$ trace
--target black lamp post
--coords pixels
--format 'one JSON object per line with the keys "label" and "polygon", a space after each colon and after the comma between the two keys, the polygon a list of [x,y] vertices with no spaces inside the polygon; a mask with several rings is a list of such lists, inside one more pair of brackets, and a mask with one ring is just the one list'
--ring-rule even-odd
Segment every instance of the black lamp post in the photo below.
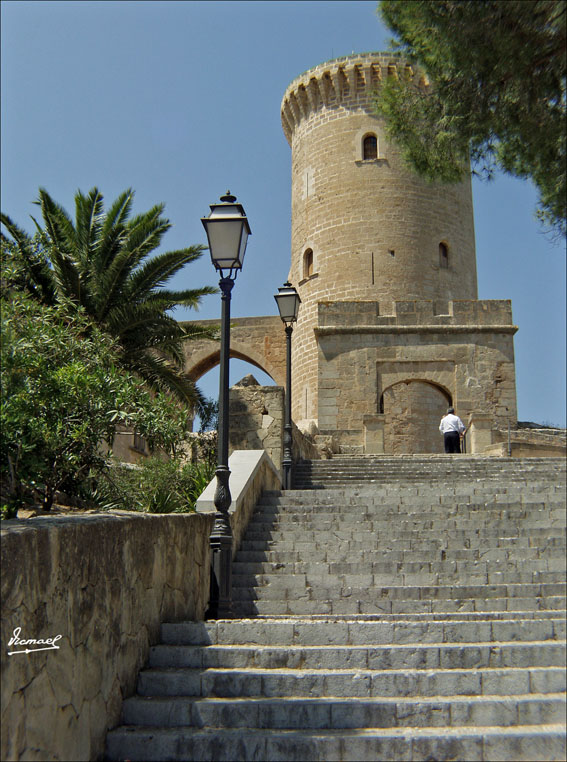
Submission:
{"label": "black lamp post", "polygon": [[278,293],[274,297],[277,303],[281,318],[285,325],[286,339],[286,377],[285,412],[283,446],[284,446],[282,463],[283,469],[283,487],[287,490],[292,488],[292,435],[291,412],[291,340],[293,329],[293,324],[297,319],[298,312],[301,301],[297,292],[290,282],[286,282],[283,287],[278,288]]}
{"label": "black lamp post", "polygon": [[228,513],[231,502],[229,486],[228,450],[229,428],[229,369],[230,347],[230,309],[231,293],[237,273],[242,267],[248,237],[251,231],[242,205],[228,192],[220,198],[221,203],[210,204],[211,214],[201,220],[206,230],[212,263],[220,273],[221,305],[221,335],[219,391],[217,484],[214,499],[216,511],[214,525],[210,537],[210,544],[212,552],[211,591],[209,606],[206,617],[216,619],[231,617],[231,591],[232,533]]}

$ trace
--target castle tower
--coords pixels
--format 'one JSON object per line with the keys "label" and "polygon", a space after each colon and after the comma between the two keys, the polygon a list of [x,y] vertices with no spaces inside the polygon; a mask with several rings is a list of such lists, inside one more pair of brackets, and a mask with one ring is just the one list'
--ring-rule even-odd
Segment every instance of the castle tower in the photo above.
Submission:
{"label": "castle tower", "polygon": [[[470,394],[458,393],[459,383],[455,375],[464,370],[452,360],[438,366],[443,380],[408,345],[424,345],[423,330],[417,339],[408,328],[413,322],[428,326],[479,322],[476,317],[459,315],[463,304],[478,315],[476,268],[472,201],[470,179],[458,185],[432,184],[421,179],[404,167],[398,148],[385,139],[383,125],[374,114],[373,100],[384,78],[409,71],[414,78],[421,75],[410,70],[399,54],[369,53],[338,59],[320,65],[299,76],[288,86],[281,104],[282,127],[292,150],[292,242],[290,280],[298,289],[302,303],[293,343],[293,417],[297,422],[314,420],[322,433],[342,432],[343,438],[366,449],[383,445],[369,445],[372,426],[383,429],[379,437],[395,437],[392,415],[384,430],[384,404],[400,412],[400,423],[410,408],[434,409],[433,418],[450,401],[474,404]],[[511,309],[500,303],[490,319],[511,324]],[[512,355],[512,388],[500,412],[516,413]],[[412,389],[392,388],[406,374]],[[468,366],[468,389],[480,382]],[[373,349],[369,334],[383,336]],[[431,384],[442,392],[432,402]],[[430,444],[422,443],[417,451],[431,451]],[[340,354],[345,364],[341,370],[336,362]],[[349,356],[349,347],[361,351]],[[393,327],[386,342],[387,326]],[[348,332],[357,324],[361,331]]]}

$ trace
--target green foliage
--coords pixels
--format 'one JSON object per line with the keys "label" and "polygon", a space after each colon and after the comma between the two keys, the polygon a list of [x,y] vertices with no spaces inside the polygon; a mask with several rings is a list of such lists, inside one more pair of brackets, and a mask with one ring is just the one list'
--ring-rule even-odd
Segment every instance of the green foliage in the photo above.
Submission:
{"label": "green foliage", "polygon": [[171,224],[163,215],[163,204],[130,219],[134,193],[127,189],[105,212],[101,193],[94,187],[85,197],[79,190],[75,197],[75,220],[41,188],[37,203],[42,211],[43,227],[34,219],[38,233],[32,238],[3,213],[0,218],[11,238],[11,245],[3,247],[3,258],[9,259],[12,265],[6,265],[6,285],[25,291],[47,306],[63,305],[70,314],[75,310],[81,310],[99,327],[117,340],[119,350],[117,362],[138,376],[155,391],[170,391],[183,401],[199,408],[202,396],[192,381],[182,374],[184,341],[198,338],[216,338],[216,332],[208,328],[180,324],[168,314],[177,305],[196,309],[204,295],[214,293],[218,290],[209,286],[172,292],[164,287],[175,274],[201,256],[204,247],[200,245],[158,254],[154,253]]}
{"label": "green foliage", "polygon": [[183,513],[195,510],[195,502],[214,475],[216,465],[211,461],[203,461],[199,463],[184,463],[177,458],[166,460],[155,458],[148,458],[138,465],[121,464],[117,463],[106,473],[100,482],[95,496],[99,506],[107,510],[116,509],[139,511],[153,513]]}
{"label": "green foliage", "polygon": [[218,400],[206,398],[203,403],[200,410],[200,423],[199,432],[202,433],[215,430],[218,428],[218,415],[219,413]]}
{"label": "green foliage", "polygon": [[63,305],[47,306],[21,292],[3,289],[1,341],[1,373],[2,395],[0,414],[1,471],[3,492],[7,494],[6,513],[13,512],[14,506],[40,499],[46,511],[51,507],[56,491],[71,484],[75,491],[107,469],[108,443],[112,442],[118,426],[126,426],[140,432],[151,445],[172,452],[184,436],[185,413],[164,394],[150,394],[138,379],[120,368],[118,343],[91,323],[80,307],[70,313]]}
{"label": "green foliage", "polygon": [[497,167],[515,176],[533,180],[540,194],[538,216],[543,223],[563,235],[566,230],[566,145],[565,122],[566,90],[566,0],[413,0],[409,2],[382,0],[378,7],[382,18],[399,39],[395,45],[403,55],[423,69],[431,80],[431,86],[417,86],[407,78],[389,78],[383,85],[376,103],[377,113],[385,118],[388,134],[397,141],[408,164],[425,178],[455,183],[468,172],[469,156],[477,173],[489,178]]}

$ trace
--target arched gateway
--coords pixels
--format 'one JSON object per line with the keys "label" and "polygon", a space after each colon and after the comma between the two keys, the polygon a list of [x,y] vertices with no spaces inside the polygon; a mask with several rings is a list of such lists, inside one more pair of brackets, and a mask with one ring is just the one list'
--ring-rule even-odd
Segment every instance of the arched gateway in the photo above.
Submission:
{"label": "arched gateway", "polygon": [[[262,370],[272,378],[277,385],[285,386],[285,335],[280,318],[275,316],[231,319],[230,356],[248,362]],[[220,343],[208,340],[194,340],[186,343],[184,372],[195,382],[211,369],[219,364],[220,352]],[[191,325],[220,325],[220,320],[204,320],[202,321],[191,321]]]}

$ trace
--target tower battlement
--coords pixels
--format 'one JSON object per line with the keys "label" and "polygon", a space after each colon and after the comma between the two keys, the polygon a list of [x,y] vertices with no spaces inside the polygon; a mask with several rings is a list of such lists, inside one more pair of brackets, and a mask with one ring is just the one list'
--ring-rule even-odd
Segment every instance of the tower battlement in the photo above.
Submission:
{"label": "tower battlement", "polygon": [[371,105],[373,96],[383,80],[390,76],[398,77],[402,75],[415,79],[416,83],[422,83],[426,81],[423,74],[410,65],[399,53],[388,53],[372,52],[338,58],[321,64],[303,73],[288,86],[281,103],[281,113],[282,127],[290,145],[293,131],[303,118],[323,107],[367,108]]}

